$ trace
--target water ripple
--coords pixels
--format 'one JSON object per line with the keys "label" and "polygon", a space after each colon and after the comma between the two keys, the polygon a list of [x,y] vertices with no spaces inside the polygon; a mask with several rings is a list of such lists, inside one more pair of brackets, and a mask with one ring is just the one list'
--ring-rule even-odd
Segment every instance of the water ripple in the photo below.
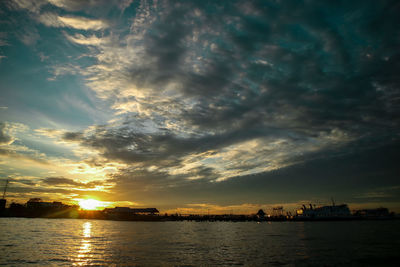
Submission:
{"label": "water ripple", "polygon": [[370,258],[372,263],[383,263],[390,265],[386,259],[400,261],[397,251],[399,247],[400,234],[398,230],[400,225],[400,221],[374,222],[349,222],[345,224],[336,222],[283,223],[257,224],[250,222],[239,223],[221,222],[124,222],[92,220],[0,218],[0,228],[2,232],[0,239],[1,254],[0,265],[18,266],[22,265],[41,266],[85,266],[89,265],[106,266],[196,266],[201,265],[224,266],[240,266],[345,265],[364,265]]}

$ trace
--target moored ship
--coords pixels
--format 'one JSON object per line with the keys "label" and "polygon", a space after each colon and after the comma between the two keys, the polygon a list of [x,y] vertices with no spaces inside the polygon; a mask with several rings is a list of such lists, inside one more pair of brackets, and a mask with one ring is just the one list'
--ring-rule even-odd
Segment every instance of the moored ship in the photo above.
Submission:
{"label": "moored ship", "polygon": [[309,204],[309,208],[305,205],[300,209],[296,211],[296,218],[308,220],[309,219],[329,220],[336,219],[348,219],[352,218],[352,216],[349,208],[347,204],[336,205],[334,204],[332,205],[316,207],[311,204]]}

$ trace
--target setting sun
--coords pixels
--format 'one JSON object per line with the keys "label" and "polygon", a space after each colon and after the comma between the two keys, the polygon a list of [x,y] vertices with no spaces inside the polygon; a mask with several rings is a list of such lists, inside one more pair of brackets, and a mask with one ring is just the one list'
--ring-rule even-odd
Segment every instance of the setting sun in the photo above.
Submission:
{"label": "setting sun", "polygon": [[93,199],[86,199],[79,201],[79,205],[82,209],[89,210],[95,210],[104,207],[104,203],[101,201]]}

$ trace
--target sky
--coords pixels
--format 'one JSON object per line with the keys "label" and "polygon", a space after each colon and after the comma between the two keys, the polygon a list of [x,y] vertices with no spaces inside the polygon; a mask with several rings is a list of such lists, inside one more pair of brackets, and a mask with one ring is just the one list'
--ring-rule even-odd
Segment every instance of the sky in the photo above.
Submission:
{"label": "sky", "polygon": [[86,198],[96,198],[108,206],[155,207],[164,212],[256,213],[258,209],[283,205],[287,211],[306,203],[321,205],[330,204],[332,197],[336,203],[348,203],[351,209],[385,207],[400,213],[400,181],[399,176],[400,140],[400,3],[396,1],[283,1],[275,0],[251,1],[3,0],[0,6],[0,187],[10,178],[6,199],[22,203],[35,196],[46,200],[73,203]]}

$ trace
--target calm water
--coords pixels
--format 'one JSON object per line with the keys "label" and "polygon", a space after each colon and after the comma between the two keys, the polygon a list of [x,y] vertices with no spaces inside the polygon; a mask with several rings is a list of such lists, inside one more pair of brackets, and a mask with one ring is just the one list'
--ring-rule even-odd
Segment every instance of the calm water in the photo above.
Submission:
{"label": "calm water", "polygon": [[132,222],[89,220],[54,219],[0,218],[0,265],[14,266],[23,265],[52,266],[90,265],[123,266],[198,266],[204,265],[213,266],[217,265],[228,266],[237,265],[252,266],[291,265],[310,266],[334,266],[341,265],[364,266],[393,265],[400,264],[400,221],[316,222],[278,222],[266,223],[244,222],[237,223],[229,222]]}

